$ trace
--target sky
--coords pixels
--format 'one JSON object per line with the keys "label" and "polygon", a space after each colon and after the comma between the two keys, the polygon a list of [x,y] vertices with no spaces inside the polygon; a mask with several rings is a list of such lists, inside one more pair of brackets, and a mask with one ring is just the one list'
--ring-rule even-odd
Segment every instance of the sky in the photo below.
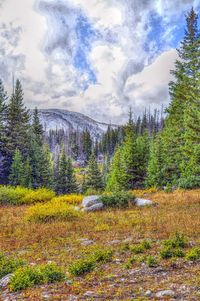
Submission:
{"label": "sky", "polygon": [[142,113],[146,108],[153,110],[162,106],[166,107],[169,102],[168,83],[172,79],[170,72],[174,67],[174,63],[177,58],[177,49],[184,34],[185,20],[185,13],[193,7],[200,13],[200,0],[13,0],[0,0],[0,76],[10,94],[12,90],[13,75],[21,80],[24,91],[24,100],[27,107],[50,108],[64,109],[83,113],[97,120],[121,124],[127,119],[128,111],[131,106],[135,117]]}

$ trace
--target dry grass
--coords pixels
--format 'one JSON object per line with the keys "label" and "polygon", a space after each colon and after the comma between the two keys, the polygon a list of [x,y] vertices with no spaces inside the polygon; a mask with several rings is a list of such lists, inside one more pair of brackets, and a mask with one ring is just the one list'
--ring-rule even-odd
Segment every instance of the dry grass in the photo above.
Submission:
{"label": "dry grass", "polygon": [[[191,191],[178,191],[171,193],[148,191],[135,191],[136,196],[144,196],[156,202],[158,206],[146,208],[136,208],[124,210],[113,210],[87,214],[75,221],[57,221],[49,223],[39,224],[26,222],[24,219],[24,213],[27,208],[26,206],[16,207],[0,207],[0,250],[8,254],[17,255],[31,263],[45,263],[49,261],[53,261],[62,266],[67,270],[70,263],[84,254],[89,253],[97,247],[101,247],[110,246],[110,242],[114,240],[120,240],[121,244],[111,245],[116,258],[120,258],[123,264],[127,261],[128,254],[121,254],[119,250],[125,239],[129,238],[135,243],[144,239],[151,239],[155,242],[155,246],[151,251],[153,255],[159,247],[159,241],[168,238],[178,232],[188,236],[189,240],[195,245],[200,244],[200,190],[195,190]],[[169,289],[172,284],[177,285],[185,284],[194,288],[194,281],[199,284],[198,264],[190,266],[181,266],[180,270],[172,271],[168,277],[163,277],[162,281],[158,281],[157,275],[137,275],[135,282],[133,280],[135,276],[129,276],[128,272],[124,269],[123,265],[117,265],[112,262],[84,277],[75,279],[73,285],[61,284],[57,284],[43,288],[37,288],[28,290],[21,294],[21,300],[44,300],[42,294],[47,291],[54,296],[51,300],[68,300],[69,294],[78,296],[79,300],[95,300],[81,297],[87,291],[93,291],[100,296],[104,296],[99,300],[147,300],[149,299],[132,299],[130,296],[134,294],[138,297],[141,286],[144,292],[148,289],[159,290],[160,288]],[[83,246],[81,242],[82,238],[86,238],[94,241],[94,245],[88,246]],[[188,296],[187,300],[199,300],[195,293],[191,293],[191,299]],[[169,263],[162,262],[164,266],[168,266]],[[193,276],[193,281],[191,284],[191,273]],[[123,284],[122,278],[125,279]]]}

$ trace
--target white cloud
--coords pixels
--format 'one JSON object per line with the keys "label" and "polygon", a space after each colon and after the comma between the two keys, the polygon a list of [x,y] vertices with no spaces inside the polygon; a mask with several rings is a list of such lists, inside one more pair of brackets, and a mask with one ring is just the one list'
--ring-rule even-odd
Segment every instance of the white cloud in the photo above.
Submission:
{"label": "white cloud", "polygon": [[[139,113],[150,104],[154,107],[168,102],[168,89],[167,85],[170,78],[169,70],[173,68],[173,63],[176,56],[176,51],[168,48],[175,26],[173,21],[192,5],[200,5],[198,0],[176,0],[172,1],[158,0],[148,1],[144,0],[53,0],[8,0],[1,2],[0,19],[0,47],[0,63],[1,67],[0,76],[4,73],[4,78],[8,87],[11,86],[12,72],[23,80],[26,103],[31,106],[36,104],[40,107],[51,107],[66,108],[85,113],[100,120],[118,122],[122,121],[131,104],[134,110]],[[73,56],[79,44],[76,33],[77,16],[80,12],[84,14],[99,33],[99,38],[90,44],[91,49],[87,54],[87,62],[95,73],[97,80],[96,84],[91,83],[86,91],[82,88],[88,80],[89,75],[76,68],[73,63]],[[155,41],[148,40],[148,35],[152,28],[149,16],[153,13],[160,16],[165,26],[163,33],[163,48],[159,49]],[[42,6],[36,6],[43,2]],[[145,46],[148,41],[148,49]],[[1,23],[5,24],[3,29]]]}

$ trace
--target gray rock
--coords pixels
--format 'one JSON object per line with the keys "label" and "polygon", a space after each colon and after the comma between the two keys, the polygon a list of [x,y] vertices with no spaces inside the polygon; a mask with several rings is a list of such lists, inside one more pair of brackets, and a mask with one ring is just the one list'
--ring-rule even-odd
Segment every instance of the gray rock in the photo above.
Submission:
{"label": "gray rock", "polygon": [[114,241],[110,241],[109,244],[109,245],[113,245],[120,244],[122,242],[119,240],[112,240]]}
{"label": "gray rock", "polygon": [[78,299],[79,298],[73,295],[70,295],[69,297],[69,301],[77,301]]}
{"label": "gray rock", "polygon": [[145,293],[146,298],[147,297],[151,297],[152,293],[151,290],[147,290]]}
{"label": "gray rock", "polygon": [[94,242],[93,240],[88,240],[86,239],[82,241],[81,244],[81,245],[86,246],[88,246],[95,243]]}
{"label": "gray rock", "polygon": [[175,296],[175,292],[171,290],[162,290],[164,291],[160,291],[156,293],[156,297],[158,298],[165,297],[171,297]]}
{"label": "gray rock", "polygon": [[90,195],[92,196],[88,196],[84,198],[82,202],[82,206],[85,208],[95,205],[99,203],[99,200],[100,196],[96,195]]}
{"label": "gray rock", "polygon": [[9,285],[10,279],[13,275],[14,274],[9,274],[0,279],[0,287],[4,288],[7,287],[8,283]]}
{"label": "gray rock", "polygon": [[136,198],[134,201],[135,205],[140,207],[153,205],[154,203],[150,200],[140,198]]}
{"label": "gray rock", "polygon": [[103,203],[99,203],[101,202],[97,203],[89,207],[85,207],[84,210],[85,212],[89,212],[102,210],[104,206],[103,207]]}

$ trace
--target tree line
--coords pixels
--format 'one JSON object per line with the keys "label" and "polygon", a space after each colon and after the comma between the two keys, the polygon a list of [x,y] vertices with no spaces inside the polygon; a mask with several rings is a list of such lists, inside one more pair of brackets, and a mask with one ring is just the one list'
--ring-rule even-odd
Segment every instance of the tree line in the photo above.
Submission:
{"label": "tree line", "polygon": [[[198,26],[198,16],[193,7],[186,17],[186,24],[185,35],[178,50],[178,57],[173,72],[173,79],[169,85],[170,96],[171,100],[166,112],[155,110],[153,114],[146,111],[134,121],[131,109],[129,113],[129,119],[126,125],[116,128],[110,126],[100,139],[93,140],[88,129],[83,132],[72,131],[67,138],[63,130],[49,132],[44,134],[39,118],[37,109],[35,109],[32,117],[23,102],[23,92],[21,84],[17,79],[13,93],[9,99],[4,89],[2,81],[0,81],[0,184],[22,185],[28,187],[48,187],[54,189],[58,194],[69,193],[90,189],[101,190],[126,190],[135,188],[172,186],[190,188],[200,186],[200,32]],[[77,183],[74,170],[71,161],[83,156],[86,167],[82,183]],[[97,163],[98,154],[104,154],[104,162],[101,167]]]}

